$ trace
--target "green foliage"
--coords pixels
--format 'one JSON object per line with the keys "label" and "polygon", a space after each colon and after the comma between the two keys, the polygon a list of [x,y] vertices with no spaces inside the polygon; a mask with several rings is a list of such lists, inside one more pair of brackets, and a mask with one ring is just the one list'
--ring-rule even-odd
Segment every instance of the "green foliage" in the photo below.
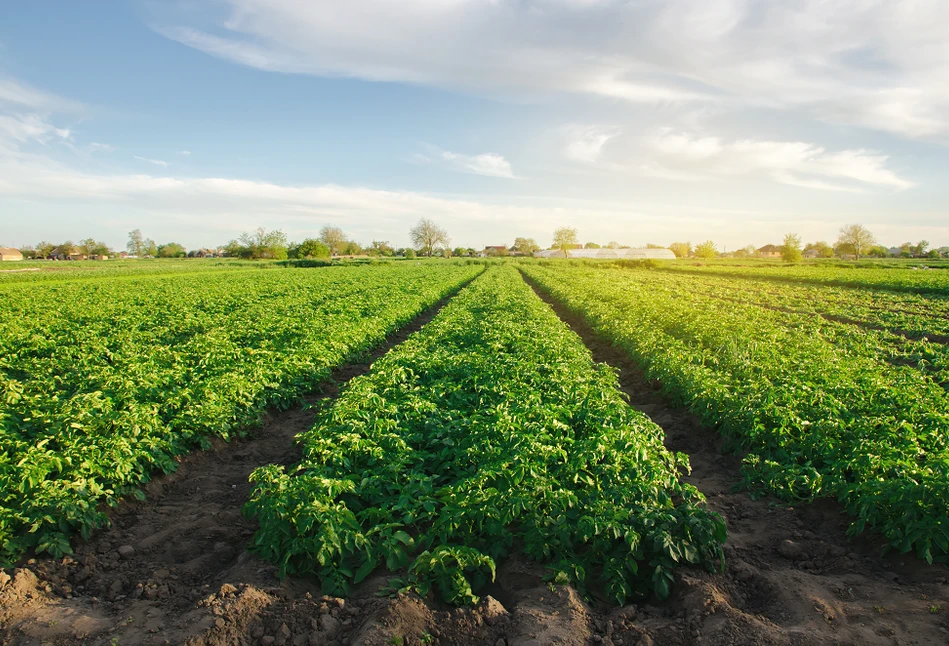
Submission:
{"label": "green foliage", "polygon": [[[530,265],[523,270],[646,368],[649,377],[661,382],[666,393],[685,404],[708,425],[719,429],[736,449],[747,451],[743,469],[748,487],[790,502],[835,496],[854,518],[851,535],[874,528],[900,551],[915,551],[923,560],[945,559],[949,551],[949,414],[949,396],[924,371],[914,367],[890,364],[886,334],[791,310],[777,302],[773,309],[760,307],[778,292],[769,283],[757,289],[732,285],[732,290],[716,292],[712,276],[650,271],[593,270],[580,267]],[[898,298],[894,295],[869,294],[866,312],[878,312],[883,298]],[[843,299],[849,291],[829,292]],[[942,307],[931,298],[929,308]]]}
{"label": "green foliage", "polygon": [[266,407],[284,408],[325,379],[332,368],[361,354],[483,269],[461,265],[340,268],[331,272],[290,272],[240,268],[169,273],[175,266],[200,266],[201,261],[155,261],[162,270],[154,274],[116,271],[0,282],[0,438],[0,562],[9,563],[31,548],[57,556],[70,552],[69,538],[77,532],[84,535],[107,521],[101,507],[131,493],[153,473],[175,471],[177,456],[208,443],[210,437],[230,438],[257,423]]}
{"label": "green foliage", "polygon": [[725,527],[721,518],[704,507],[702,494],[679,478],[688,468],[687,457],[663,448],[661,429],[625,403],[612,368],[594,362],[580,339],[530,290],[513,267],[496,265],[452,300],[433,321],[374,364],[370,374],[352,380],[340,398],[320,414],[313,428],[299,436],[305,459],[294,467],[267,466],[253,473],[254,489],[246,510],[261,524],[253,542],[258,553],[279,566],[281,573],[315,573],[326,588],[340,594],[378,568],[400,573],[392,588],[435,594],[453,604],[475,603],[480,586],[493,578],[495,564],[515,549],[542,563],[556,563],[577,586],[604,586],[615,601],[668,594],[674,568],[685,563],[714,567],[721,564]]}

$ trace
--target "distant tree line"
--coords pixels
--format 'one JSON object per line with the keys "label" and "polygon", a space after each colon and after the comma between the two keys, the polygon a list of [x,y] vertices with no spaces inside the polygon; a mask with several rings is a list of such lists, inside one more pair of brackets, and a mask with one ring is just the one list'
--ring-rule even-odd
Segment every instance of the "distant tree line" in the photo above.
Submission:
{"label": "distant tree line", "polygon": [[[451,238],[446,229],[427,218],[421,218],[409,231],[410,247],[396,248],[383,240],[374,240],[367,246],[352,240],[339,226],[323,225],[317,236],[291,242],[283,231],[260,228],[245,233],[219,248],[189,250],[177,242],[157,243],[137,229],[130,231],[125,251],[117,253],[103,242],[88,238],[77,243],[68,240],[58,244],[46,241],[19,249],[27,259],[103,258],[117,256],[143,258],[173,258],[219,256],[262,260],[309,259],[364,256],[379,257],[452,257],[531,255],[543,249],[534,238],[516,236],[513,245],[486,246],[483,250],[459,246],[451,248]],[[841,227],[836,244],[819,241],[804,244],[797,233],[786,233],[781,245],[768,245],[760,249],[752,245],[726,253],[720,251],[711,239],[694,245],[690,242],[674,242],[667,246],[648,243],[646,248],[668,248],[678,258],[712,259],[719,257],[750,258],[754,257],[779,258],[792,263],[808,258],[852,258],[871,257],[936,258],[949,257],[949,248],[931,249],[928,241],[922,240],[915,244],[908,242],[892,249],[880,246],[871,232],[859,223]],[[561,250],[566,256],[573,249],[630,248],[613,240],[604,245],[591,241],[581,244],[577,228],[559,227],[553,233],[550,249]]]}

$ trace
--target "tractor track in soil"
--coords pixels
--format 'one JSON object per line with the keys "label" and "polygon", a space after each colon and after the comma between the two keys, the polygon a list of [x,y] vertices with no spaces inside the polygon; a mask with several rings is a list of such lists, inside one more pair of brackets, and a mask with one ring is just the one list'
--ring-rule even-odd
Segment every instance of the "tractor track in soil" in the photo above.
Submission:
{"label": "tractor track in soil", "polygon": [[[690,454],[694,472],[686,479],[706,494],[711,508],[725,516],[729,526],[725,573],[684,570],[670,601],[617,607],[582,600],[572,588],[544,584],[544,568],[513,555],[498,567],[498,581],[476,608],[449,609],[412,597],[380,598],[374,593],[387,582],[384,574],[369,577],[345,600],[321,596],[317,581],[301,577],[277,578],[276,568],[245,551],[256,524],[240,514],[251,488],[246,478],[256,466],[271,463],[291,464],[300,457],[292,437],[311,426],[315,413],[306,406],[271,414],[250,438],[215,443],[210,450],[183,457],[180,470],[148,484],[147,501],[123,503],[113,514],[113,525],[77,547],[77,554],[65,560],[37,559],[0,576],[0,644],[150,644],[226,645],[439,644],[479,646],[621,644],[642,646],[700,644],[949,644],[949,589],[946,568],[927,566],[910,557],[881,557],[874,541],[850,542],[845,536],[846,520],[834,503],[823,502],[791,509],[731,491],[738,479],[739,458],[722,453],[722,439],[685,410],[670,406],[631,360],[528,280],[532,287],[584,341],[596,359],[615,367],[632,405],[650,416],[665,430],[667,447]],[[364,361],[338,368],[319,393],[306,399],[313,407],[333,400],[348,380],[367,372],[372,362],[435,317],[450,295],[390,337]],[[118,549],[127,545],[134,550],[123,559]]]}

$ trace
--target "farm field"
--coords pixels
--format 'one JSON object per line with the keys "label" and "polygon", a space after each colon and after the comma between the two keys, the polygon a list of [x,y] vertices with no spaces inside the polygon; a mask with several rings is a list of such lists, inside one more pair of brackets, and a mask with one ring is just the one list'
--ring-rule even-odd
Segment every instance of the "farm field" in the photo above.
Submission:
{"label": "farm field", "polygon": [[823,264],[791,265],[782,264],[732,265],[724,263],[694,264],[675,264],[667,268],[675,271],[718,274],[769,280],[903,292],[949,296],[949,266],[941,262],[931,263],[921,261],[909,266],[866,267],[846,266],[828,266]]}
{"label": "farm field", "polygon": [[631,353],[670,394],[731,440],[732,445],[748,452],[744,463],[748,486],[792,502],[830,496],[839,499],[854,518],[852,533],[859,534],[867,527],[882,533],[893,546],[904,552],[912,550],[928,561],[946,558],[949,547],[949,400],[944,389],[920,370],[883,362],[861,328],[842,330],[840,324],[815,316],[759,307],[752,295],[746,301],[727,301],[708,295],[688,277],[671,280],[648,271],[553,267],[530,267],[525,271],[556,298],[587,319],[593,327]]}
{"label": "farm field", "polygon": [[297,270],[187,272],[176,276],[126,274],[37,285],[31,281],[6,284],[2,288],[5,307],[0,319],[0,417],[3,452],[0,456],[0,558],[8,562],[30,548],[57,556],[67,553],[72,532],[87,534],[107,520],[99,505],[135,491],[154,472],[171,472],[176,466],[175,457],[216,437],[228,438],[254,423],[267,407],[284,408],[329,375],[329,370],[370,347],[479,272],[481,267],[455,265],[443,267],[339,268],[324,272]]}
{"label": "farm field", "polygon": [[0,433],[0,535],[9,574],[0,575],[0,643],[379,644],[579,644],[938,643],[949,631],[949,588],[946,584],[949,428],[944,351],[946,300],[929,281],[918,290],[874,273],[908,270],[801,268],[802,280],[773,281],[751,272],[671,271],[556,261],[477,264],[438,262],[318,269],[267,268],[248,264],[166,271],[135,268],[63,278],[3,278],[0,293],[10,305],[0,316]]}

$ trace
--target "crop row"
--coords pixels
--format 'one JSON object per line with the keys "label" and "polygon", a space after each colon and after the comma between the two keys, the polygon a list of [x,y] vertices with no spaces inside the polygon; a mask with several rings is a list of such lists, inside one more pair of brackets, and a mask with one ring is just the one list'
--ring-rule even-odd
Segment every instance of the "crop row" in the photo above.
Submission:
{"label": "crop row", "polygon": [[661,598],[668,594],[675,566],[688,563],[713,567],[721,564],[725,527],[722,518],[705,507],[702,494],[679,478],[688,468],[688,457],[665,450],[660,427],[627,405],[612,368],[595,363],[580,339],[536,296],[511,266],[494,267],[453,298],[434,320],[374,364],[370,374],[354,379],[333,406],[321,411],[313,428],[298,437],[305,459],[290,469],[275,465],[260,468],[251,476],[255,486],[247,509],[260,520],[253,546],[262,556],[278,564],[282,573],[316,573],[327,593],[341,594],[380,567],[404,575],[392,585],[438,595],[455,605],[476,601],[478,585],[493,577],[497,561],[516,550],[549,566],[551,580],[602,593],[619,602],[655,591]]}
{"label": "crop row", "polygon": [[[689,292],[695,298],[716,298],[747,305],[777,309],[792,314],[819,316],[824,319],[814,321],[824,339],[859,353],[870,354],[893,364],[913,366],[945,386],[949,386],[949,335],[949,303],[943,298],[852,289],[759,281],[707,274],[686,276],[656,271],[649,279],[652,284],[664,287],[674,292]],[[790,316],[780,319],[790,326],[799,326],[801,317]]]}
{"label": "crop row", "polygon": [[30,548],[56,555],[69,551],[69,537],[75,532],[87,533],[107,521],[101,506],[137,489],[153,472],[175,470],[177,457],[216,436],[227,439],[258,422],[266,406],[284,407],[327,377],[331,369],[370,348],[481,270],[464,266],[403,267],[214,272],[169,276],[128,277],[7,286],[0,318],[0,562],[13,560]]}
{"label": "crop row", "polygon": [[888,365],[858,343],[843,344],[827,337],[828,323],[819,317],[782,312],[705,296],[683,275],[677,285],[658,279],[656,272],[572,267],[524,266],[525,273],[644,366],[650,377],[660,380],[667,392],[689,406],[708,426],[720,428],[736,448],[746,450],[745,471],[748,485],[790,501],[835,495],[855,518],[851,534],[871,527],[882,533],[892,545],[904,551],[914,550],[925,559],[944,558],[949,551],[949,401],[944,390],[916,369]]}
{"label": "crop row", "polygon": [[949,267],[915,269],[890,267],[884,268],[866,267],[798,265],[778,265],[748,266],[712,264],[700,265],[678,264],[664,268],[670,271],[705,274],[706,273],[773,281],[836,286],[931,295],[949,296]]}

